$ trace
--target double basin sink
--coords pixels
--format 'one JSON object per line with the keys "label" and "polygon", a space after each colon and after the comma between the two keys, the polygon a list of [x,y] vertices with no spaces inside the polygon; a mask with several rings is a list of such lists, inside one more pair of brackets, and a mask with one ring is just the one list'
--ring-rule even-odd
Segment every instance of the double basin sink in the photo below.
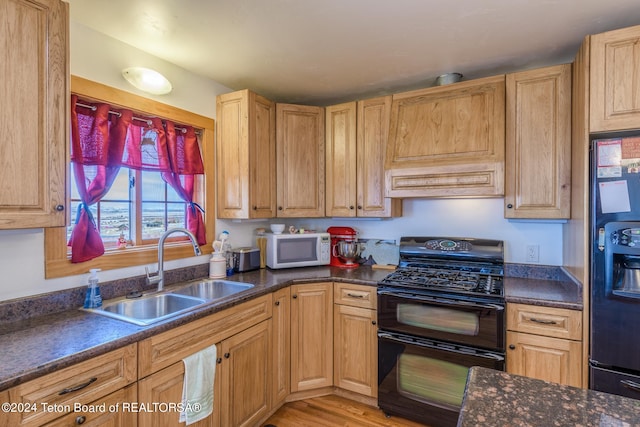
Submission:
{"label": "double basin sink", "polygon": [[122,320],[139,325],[147,325],[185,313],[202,306],[252,288],[254,284],[225,280],[210,279],[191,283],[167,292],[147,295],[136,298],[123,299],[104,303],[102,307],[93,309],[87,309],[86,311]]}

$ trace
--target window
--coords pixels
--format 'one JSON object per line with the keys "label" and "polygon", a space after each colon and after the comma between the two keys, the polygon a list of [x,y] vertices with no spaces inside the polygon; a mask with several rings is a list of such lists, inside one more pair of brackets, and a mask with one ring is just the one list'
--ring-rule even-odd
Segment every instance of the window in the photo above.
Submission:
{"label": "window", "polygon": [[[121,166],[110,189],[99,202],[90,206],[90,211],[98,226],[105,248],[105,255],[86,262],[75,264],[70,262],[67,245],[71,229],[75,223],[80,199],[75,180],[72,166],[67,175],[69,201],[67,205],[69,227],[45,229],[45,278],[51,278],[85,273],[91,268],[110,269],[152,263],[157,259],[157,240],[165,230],[175,227],[185,227],[185,202],[171,186],[166,184],[158,171],[138,170]],[[205,174],[195,180],[194,202],[204,210],[204,221],[207,226],[206,241],[211,242],[215,234],[214,225],[214,201],[212,197],[205,197],[206,188],[213,188],[213,120],[208,118],[93,82],[73,76],[71,80],[72,92],[82,98],[132,110],[135,116],[154,117],[174,121],[177,127],[181,124],[192,126],[200,131],[199,139]],[[168,246],[164,256],[166,260],[192,256],[192,247],[178,235],[172,236],[174,243]],[[130,243],[125,250],[118,250],[120,234]],[[154,138],[153,134],[145,133],[144,137]],[[202,252],[210,252],[205,245]],[[142,154],[153,156],[152,152]]]}
{"label": "window", "polygon": [[[174,189],[163,180],[160,173],[147,171],[138,171],[126,168],[121,168],[111,187],[110,191],[98,202],[90,207],[93,216],[99,229],[105,249],[116,249],[123,244],[129,247],[156,243],[163,233],[168,229],[178,227],[185,228],[185,214],[186,204],[179,196]],[[71,184],[71,196],[69,225],[67,229],[67,240],[70,239],[80,202],[74,174],[70,174]],[[178,235],[174,240],[187,239]]]}

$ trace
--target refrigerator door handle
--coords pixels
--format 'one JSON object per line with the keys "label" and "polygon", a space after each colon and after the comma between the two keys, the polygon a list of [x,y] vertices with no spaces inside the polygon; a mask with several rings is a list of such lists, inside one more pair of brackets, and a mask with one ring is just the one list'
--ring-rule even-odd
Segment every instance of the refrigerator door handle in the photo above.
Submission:
{"label": "refrigerator door handle", "polygon": [[627,380],[621,380],[620,383],[625,387],[634,391],[640,392],[640,384],[633,381]]}

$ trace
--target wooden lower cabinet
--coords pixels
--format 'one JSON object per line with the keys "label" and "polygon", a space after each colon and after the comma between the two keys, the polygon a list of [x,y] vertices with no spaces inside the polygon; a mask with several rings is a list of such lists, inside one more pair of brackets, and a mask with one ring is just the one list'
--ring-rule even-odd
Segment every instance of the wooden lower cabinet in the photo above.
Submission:
{"label": "wooden lower cabinet", "polygon": [[[181,402],[184,378],[184,363],[180,361],[139,381],[138,386],[139,403],[150,406],[156,403],[162,403],[164,404]],[[182,426],[185,424],[179,422],[179,412],[173,411],[150,411],[138,413],[138,427],[158,427]],[[220,425],[219,419],[220,409],[219,398],[221,395],[219,374],[217,371],[214,387],[214,410],[212,416],[191,425],[198,427],[210,427]],[[218,345],[218,355],[221,352]]]}
{"label": "wooden lower cabinet", "polygon": [[[214,410],[211,416],[194,424],[198,427],[217,426],[252,426],[266,415],[271,408],[270,396],[271,392],[271,318],[260,323],[225,340],[217,345],[217,354],[216,369],[214,389]],[[151,405],[155,402],[181,402],[184,377],[184,363],[180,361],[139,381],[139,401]],[[139,427],[174,426],[181,426],[178,412],[155,412],[139,413]]]}
{"label": "wooden lower cabinet", "polygon": [[582,388],[582,311],[551,307],[535,306],[523,304],[507,304],[507,372],[539,379]]}
{"label": "wooden lower cabinet", "polygon": [[322,282],[297,285],[291,286],[291,392],[295,392],[333,386],[333,282]]}
{"label": "wooden lower cabinet", "polygon": [[507,372],[557,383],[578,387],[582,387],[581,373],[582,369],[581,360],[582,342],[508,331],[507,340],[509,347],[507,355]]}
{"label": "wooden lower cabinet", "polygon": [[271,382],[270,378],[272,365],[271,342],[271,319],[268,319],[222,342],[221,349],[222,362],[220,366],[221,391],[214,400],[219,402],[221,422],[221,426],[228,427],[255,426],[270,410]]}
{"label": "wooden lower cabinet", "polygon": [[334,386],[371,397],[377,397],[377,314],[376,310],[344,305],[334,304]]}
{"label": "wooden lower cabinet", "polygon": [[[90,414],[75,410],[77,405],[91,405],[107,400],[112,403],[117,403],[121,397],[123,402],[131,402],[128,395],[123,394],[123,389],[131,385],[135,386],[136,376],[136,357],[137,345],[134,343],[117,349],[13,387],[1,395],[2,401],[38,410],[5,413],[0,418],[0,426],[4,427],[25,426],[41,426],[53,421],[57,423],[79,417],[92,418],[100,425],[109,415],[100,413]],[[112,420],[116,426],[116,422],[126,414],[113,414]],[[43,410],[41,405],[46,405],[51,410]]]}
{"label": "wooden lower cabinet", "polygon": [[273,295],[272,328],[272,349],[273,353],[272,366],[272,408],[278,408],[290,393],[291,351],[290,327],[291,299],[291,292],[289,287],[276,291]]}
{"label": "wooden lower cabinet", "polygon": [[[46,427],[65,427],[73,425],[85,425],[95,427],[133,427],[137,426],[137,414],[133,406],[137,401],[137,384],[132,384],[90,404],[80,407],[80,411],[68,414],[56,420],[46,424]],[[109,408],[118,408],[114,412]]]}

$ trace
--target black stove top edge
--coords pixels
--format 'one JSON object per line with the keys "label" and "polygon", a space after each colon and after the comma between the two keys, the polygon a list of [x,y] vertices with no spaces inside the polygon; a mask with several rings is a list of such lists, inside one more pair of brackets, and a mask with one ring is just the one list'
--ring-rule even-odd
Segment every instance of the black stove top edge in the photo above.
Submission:
{"label": "black stove top edge", "polygon": [[447,289],[441,288],[434,288],[414,287],[403,284],[388,283],[378,282],[378,292],[402,293],[423,295],[431,297],[460,301],[464,301],[480,303],[488,303],[504,305],[504,297],[502,293],[498,294],[490,294],[471,291],[454,291],[452,292]]}

